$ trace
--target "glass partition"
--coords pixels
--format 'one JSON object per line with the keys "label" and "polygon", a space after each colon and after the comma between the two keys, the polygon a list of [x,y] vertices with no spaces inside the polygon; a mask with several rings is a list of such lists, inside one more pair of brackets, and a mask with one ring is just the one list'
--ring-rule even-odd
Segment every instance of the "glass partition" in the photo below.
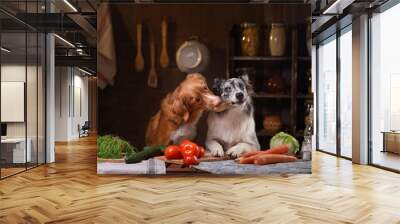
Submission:
{"label": "glass partition", "polygon": [[[0,47],[1,45],[0,70],[0,88],[1,92],[0,103],[1,138],[0,151],[0,178],[4,178],[37,166],[37,165],[45,163],[45,61],[46,57],[45,46],[46,42],[44,34],[4,13],[0,12]],[[28,2],[28,7],[25,1],[19,1],[18,6],[23,12],[36,13],[43,10],[42,1]],[[0,7],[12,6],[1,2]],[[4,19],[9,22],[3,23]]]}
{"label": "glass partition", "polygon": [[0,79],[1,83],[1,117],[2,131],[1,144],[2,178],[25,170],[27,163],[32,162],[32,152],[29,143],[27,146],[26,135],[27,131],[26,118],[26,93],[27,87],[26,83],[27,73],[27,53],[26,32],[4,33],[1,34],[1,44],[2,48],[8,51],[2,50],[1,63],[1,75]]}

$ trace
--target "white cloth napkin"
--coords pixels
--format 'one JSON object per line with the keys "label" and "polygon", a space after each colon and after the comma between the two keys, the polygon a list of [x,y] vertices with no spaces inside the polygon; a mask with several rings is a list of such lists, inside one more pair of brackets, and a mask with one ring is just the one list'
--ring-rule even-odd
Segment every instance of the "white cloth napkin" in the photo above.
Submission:
{"label": "white cloth napkin", "polygon": [[100,174],[122,174],[149,175],[153,175],[166,174],[166,169],[165,162],[157,159],[150,159],[134,164],[117,163],[105,162],[99,162],[97,165],[97,173]]}

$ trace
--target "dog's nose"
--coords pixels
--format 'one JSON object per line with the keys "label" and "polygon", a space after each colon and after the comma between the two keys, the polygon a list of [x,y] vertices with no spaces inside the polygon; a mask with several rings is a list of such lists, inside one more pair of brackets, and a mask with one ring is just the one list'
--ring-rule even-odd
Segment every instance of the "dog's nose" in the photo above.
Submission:
{"label": "dog's nose", "polygon": [[236,93],[236,98],[241,101],[242,99],[243,101],[244,95],[243,93]]}

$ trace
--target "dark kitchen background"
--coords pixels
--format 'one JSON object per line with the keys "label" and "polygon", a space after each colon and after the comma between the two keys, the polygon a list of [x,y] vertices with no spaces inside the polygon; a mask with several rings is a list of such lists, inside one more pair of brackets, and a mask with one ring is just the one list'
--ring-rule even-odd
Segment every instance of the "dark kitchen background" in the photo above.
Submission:
{"label": "dark kitchen background", "polygon": [[[214,78],[219,77],[226,77],[228,73],[233,74],[231,60],[241,52],[237,50],[234,37],[238,35],[233,28],[244,22],[256,23],[264,28],[273,23],[284,23],[287,27],[287,44],[285,56],[282,60],[269,60],[267,51],[268,29],[260,29],[260,56],[266,56],[258,61],[238,61],[246,66],[253,66],[257,68],[256,75],[262,78],[251,77],[255,82],[256,90],[263,91],[263,85],[271,74],[278,72],[283,78],[286,88],[285,92],[277,94],[265,94],[255,99],[257,131],[263,129],[263,117],[270,113],[281,115],[282,130],[294,134],[300,133],[304,127],[304,118],[306,114],[304,107],[307,97],[307,92],[301,87],[308,84],[307,72],[311,67],[311,61],[307,51],[307,27],[311,13],[310,5],[300,4],[136,4],[110,4],[114,35],[117,66],[117,72],[114,85],[99,91],[98,96],[99,125],[98,129],[99,135],[110,134],[117,135],[127,140],[137,147],[143,146],[146,127],[149,120],[159,109],[160,103],[167,93],[173,91],[186,75],[177,68],[175,60],[175,54],[180,45],[193,36],[197,36],[208,48],[210,52],[210,64],[208,70],[202,74],[207,78],[210,89]],[[164,16],[168,20],[168,42],[167,46],[170,63],[168,68],[161,68],[159,62],[161,47],[161,22]],[[156,44],[156,69],[158,77],[158,88],[148,88],[147,82],[150,65],[149,44],[150,37],[154,39]],[[134,64],[136,53],[136,25],[139,21],[143,24],[142,49],[145,65],[144,72],[136,72]],[[196,143],[204,144],[207,129],[205,121],[207,114],[205,113],[199,123]],[[269,134],[259,134],[261,146],[266,146]],[[297,56],[303,56],[304,62],[298,62]],[[294,80],[296,87],[291,87]],[[296,75],[295,81],[291,75]],[[297,99],[301,93],[303,97]]]}

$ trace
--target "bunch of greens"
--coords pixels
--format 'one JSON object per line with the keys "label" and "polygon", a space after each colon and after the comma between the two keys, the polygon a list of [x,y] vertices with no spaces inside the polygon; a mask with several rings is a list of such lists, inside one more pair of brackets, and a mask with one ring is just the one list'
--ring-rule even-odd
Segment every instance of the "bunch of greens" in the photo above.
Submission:
{"label": "bunch of greens", "polygon": [[299,144],[298,140],[294,137],[284,132],[280,132],[271,138],[270,143],[270,148],[274,148],[281,145],[286,144],[289,146],[289,153],[293,155],[295,155],[299,150]]}
{"label": "bunch of greens", "polygon": [[124,140],[117,136],[107,135],[103,136],[99,136],[97,139],[97,155],[99,158],[110,159],[117,159],[121,158],[125,155],[129,155],[138,151],[135,147],[134,147],[128,142]]}

